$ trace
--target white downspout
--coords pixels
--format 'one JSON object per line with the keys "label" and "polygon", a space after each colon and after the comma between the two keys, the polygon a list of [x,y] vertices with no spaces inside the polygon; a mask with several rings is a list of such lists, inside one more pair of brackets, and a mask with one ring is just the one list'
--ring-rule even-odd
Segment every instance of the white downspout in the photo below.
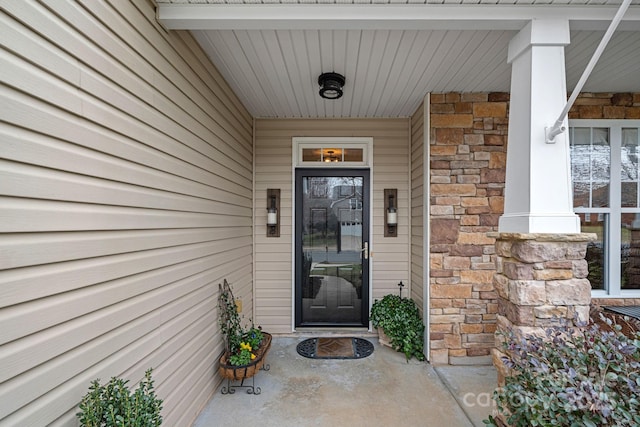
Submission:
{"label": "white downspout", "polygon": [[546,143],[551,144],[555,143],[555,137],[567,129],[563,124],[566,117],[570,109],[578,96],[596,64],[611,38],[619,23],[622,19],[632,0],[623,0],[623,1],[596,50],[579,80],[568,101],[553,126],[545,128],[545,135]]}

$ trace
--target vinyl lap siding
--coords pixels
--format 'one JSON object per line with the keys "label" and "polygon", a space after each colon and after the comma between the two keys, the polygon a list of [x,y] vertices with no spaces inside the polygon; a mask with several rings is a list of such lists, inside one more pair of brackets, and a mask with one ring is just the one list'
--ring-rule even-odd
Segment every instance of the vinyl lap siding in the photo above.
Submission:
{"label": "vinyl lap siding", "polygon": [[[404,295],[411,292],[410,285],[409,229],[410,207],[409,198],[410,190],[409,178],[410,156],[410,124],[409,119],[383,120],[370,126],[374,138],[373,169],[373,232],[371,249],[373,256],[372,294],[374,299],[378,299],[389,293],[398,293],[398,285],[401,280],[405,286]],[[386,188],[398,189],[398,216],[397,237],[384,237],[384,192]]]}
{"label": "vinyl lap siding", "polygon": [[[409,281],[408,228],[408,198],[409,188],[407,168],[409,164],[409,124],[407,119],[383,119],[293,120],[265,119],[256,121],[255,137],[256,141],[256,223],[255,230],[256,260],[255,289],[256,321],[269,331],[285,333],[292,331],[292,202],[292,138],[308,136],[345,137],[374,137],[373,190],[373,232],[371,249],[373,253],[373,296],[377,299],[390,292],[397,292],[397,284],[401,279],[406,285]],[[399,200],[399,237],[385,239],[383,231],[383,192],[385,188],[398,188]],[[281,238],[266,238],[266,188],[281,188]]]}
{"label": "vinyl lap siding", "polygon": [[[292,177],[291,173],[292,159],[291,137],[288,132],[278,130],[280,121],[272,121],[256,120],[255,161],[256,165],[255,184],[255,275],[255,309],[256,323],[262,326],[264,330],[274,333],[290,333],[292,329],[292,290],[291,286],[292,256],[291,246],[292,238]],[[280,238],[266,238],[267,201],[265,192],[269,188],[281,189],[280,212]]]}
{"label": "vinyl lap siding", "polygon": [[163,400],[166,425],[188,425],[213,393],[218,380],[214,373],[216,357],[223,349],[216,321],[217,284],[227,277],[244,303],[244,313],[252,313],[252,119],[188,33],[164,31],[155,21],[155,10],[147,0],[74,2],[47,0],[39,2],[2,1],[0,79],[0,274],[0,425],[75,425],[76,406],[92,379],[122,376],[136,383],[148,367],[153,367],[157,393]]}
{"label": "vinyl lap siding", "polygon": [[421,313],[426,327],[424,335],[425,351],[428,360],[430,360],[430,322],[429,317],[430,305],[427,285],[429,276],[428,263],[429,206],[429,192],[426,184],[429,174],[429,127],[428,116],[429,94],[425,100],[411,118],[411,251],[411,296],[416,303]]}
{"label": "vinyl lap siding", "polygon": [[411,119],[411,128],[412,132],[411,139],[411,292],[411,296],[416,302],[421,312],[423,311],[423,307],[424,299],[423,294],[425,277],[424,264],[424,258],[425,214],[424,209],[425,205],[424,200],[424,161],[425,157],[424,134],[424,102],[414,114]]}

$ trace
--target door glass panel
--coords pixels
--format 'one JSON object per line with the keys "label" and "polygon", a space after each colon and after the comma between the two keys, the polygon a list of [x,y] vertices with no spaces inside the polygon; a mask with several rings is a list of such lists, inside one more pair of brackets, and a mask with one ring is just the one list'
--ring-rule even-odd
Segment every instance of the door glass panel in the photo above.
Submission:
{"label": "door glass panel", "polygon": [[363,256],[364,180],[363,176],[302,176],[297,184],[301,186],[301,224],[297,227],[300,233],[301,251],[301,320],[301,324],[340,324],[363,325],[363,265],[365,261]]}

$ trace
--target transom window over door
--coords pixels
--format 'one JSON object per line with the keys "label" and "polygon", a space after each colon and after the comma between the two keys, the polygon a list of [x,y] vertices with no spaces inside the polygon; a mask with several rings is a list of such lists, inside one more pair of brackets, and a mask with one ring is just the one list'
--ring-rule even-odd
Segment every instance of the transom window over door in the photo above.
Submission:
{"label": "transom window over door", "polygon": [[640,296],[640,163],[638,157],[640,153],[640,120],[571,120],[570,125],[571,164],[573,187],[573,208],[580,218],[582,231],[596,233],[598,237],[596,241],[589,244],[587,250],[587,259],[589,267],[589,276],[594,296],[617,295]]}
{"label": "transom window over door", "polygon": [[333,137],[320,138],[312,137],[295,137],[293,140],[293,151],[294,165],[297,167],[307,167],[311,168],[320,167],[324,168],[329,167],[370,167],[372,163],[372,148],[373,139],[369,137],[345,137],[347,138]]}

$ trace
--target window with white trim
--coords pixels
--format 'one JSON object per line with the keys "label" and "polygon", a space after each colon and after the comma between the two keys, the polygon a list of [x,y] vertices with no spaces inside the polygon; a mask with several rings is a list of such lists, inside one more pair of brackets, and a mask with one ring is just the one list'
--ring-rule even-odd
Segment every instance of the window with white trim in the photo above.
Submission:
{"label": "window with white trim", "polygon": [[638,157],[640,153],[640,120],[571,120],[569,130],[574,211],[580,216],[582,232],[597,233],[597,240],[588,245],[586,257],[589,265],[589,276],[594,296],[640,296],[640,163]]}
{"label": "window with white trim", "polygon": [[372,162],[372,150],[373,138],[367,137],[294,137],[292,140],[294,165],[297,167],[336,167],[349,168],[354,167],[358,168],[371,166]]}

